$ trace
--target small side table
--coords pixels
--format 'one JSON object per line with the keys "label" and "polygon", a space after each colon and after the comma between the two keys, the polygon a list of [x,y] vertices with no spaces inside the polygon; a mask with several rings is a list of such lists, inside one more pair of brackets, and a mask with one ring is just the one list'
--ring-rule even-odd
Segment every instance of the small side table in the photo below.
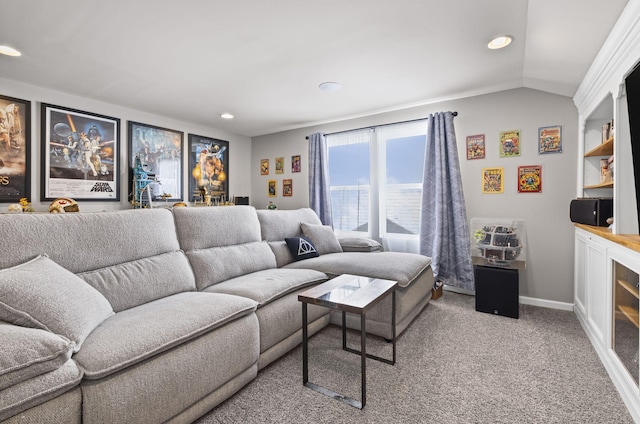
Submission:
{"label": "small side table", "polygon": [[[392,365],[396,363],[396,327],[395,322],[396,298],[395,289],[398,285],[395,281],[344,274],[310,289],[298,295],[298,299],[302,304],[303,358],[303,382],[304,386],[360,409],[366,405],[366,358],[377,360]],[[361,401],[347,397],[309,381],[308,372],[308,328],[307,307],[308,303],[323,306],[342,311],[342,338],[343,350],[361,355]],[[391,325],[392,329],[392,360],[366,353],[366,313],[391,293],[392,295]],[[347,347],[346,338],[346,312],[361,315],[361,346],[359,350]]]}

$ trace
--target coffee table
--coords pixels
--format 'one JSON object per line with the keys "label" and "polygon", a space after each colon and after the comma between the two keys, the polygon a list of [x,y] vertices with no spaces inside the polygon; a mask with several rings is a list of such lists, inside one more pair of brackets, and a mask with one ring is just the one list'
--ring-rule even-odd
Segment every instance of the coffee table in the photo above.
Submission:
{"label": "coffee table", "polygon": [[[372,278],[348,274],[344,274],[299,294],[298,299],[302,304],[303,358],[303,382],[304,386],[360,409],[366,405],[366,358],[377,360],[388,364],[394,365],[396,361],[396,331],[395,320],[396,298],[395,289],[397,285],[396,281]],[[345,396],[309,381],[308,372],[308,336],[307,307],[308,303],[327,307],[342,311],[342,345],[343,350],[361,355],[361,401]],[[374,306],[380,302],[391,293],[392,297],[391,325],[392,329],[392,360],[366,353],[366,313]],[[346,313],[357,314],[361,316],[360,332],[361,342],[360,351],[347,347],[346,336]]]}

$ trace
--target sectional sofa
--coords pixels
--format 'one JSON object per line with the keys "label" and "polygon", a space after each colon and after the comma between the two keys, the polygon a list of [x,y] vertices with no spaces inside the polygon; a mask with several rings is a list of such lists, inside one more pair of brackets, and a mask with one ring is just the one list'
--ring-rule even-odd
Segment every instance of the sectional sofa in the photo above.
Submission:
{"label": "sectional sofa", "polygon": [[[364,239],[338,240],[310,209],[291,211],[256,210],[248,206],[129,210],[97,213],[33,214],[0,214],[0,397],[0,421],[11,423],[191,423],[245,386],[263,368],[301,343],[301,308],[296,294],[337,275],[349,273],[399,280],[396,323],[399,335],[429,301],[434,281],[429,258],[413,254],[383,252],[376,242]],[[382,303],[368,315],[367,331],[390,338],[390,303]],[[309,330],[311,335],[336,320],[326,308],[309,307]],[[303,238],[315,248],[317,257],[297,261],[285,242]]]}

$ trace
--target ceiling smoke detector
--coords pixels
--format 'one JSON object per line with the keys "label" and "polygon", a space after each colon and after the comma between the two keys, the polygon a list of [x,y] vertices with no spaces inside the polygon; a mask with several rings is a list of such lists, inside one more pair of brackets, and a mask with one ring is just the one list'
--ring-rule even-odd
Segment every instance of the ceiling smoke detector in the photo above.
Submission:
{"label": "ceiling smoke detector", "polygon": [[323,91],[336,91],[340,89],[341,89],[342,85],[336,82],[324,82],[319,85],[319,89]]}

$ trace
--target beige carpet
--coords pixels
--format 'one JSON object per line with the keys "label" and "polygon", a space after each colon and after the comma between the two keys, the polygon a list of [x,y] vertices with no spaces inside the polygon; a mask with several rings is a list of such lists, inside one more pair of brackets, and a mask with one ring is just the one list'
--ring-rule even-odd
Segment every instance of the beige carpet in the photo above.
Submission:
{"label": "beige carpet", "polygon": [[[633,423],[632,419],[573,313],[525,305],[520,305],[520,320],[476,312],[473,297],[445,291],[443,297],[430,303],[398,341],[398,360],[395,367],[368,359],[367,406],[360,410],[302,386],[302,349],[298,347],[259,373],[257,378],[238,393],[199,420],[199,424],[230,423],[530,423]],[[338,327],[329,326],[310,340],[310,381],[355,398],[360,399],[359,356],[341,350],[341,335]],[[368,338],[370,353],[390,356],[391,347],[379,338]],[[357,333],[350,333],[351,346],[358,347]]]}

